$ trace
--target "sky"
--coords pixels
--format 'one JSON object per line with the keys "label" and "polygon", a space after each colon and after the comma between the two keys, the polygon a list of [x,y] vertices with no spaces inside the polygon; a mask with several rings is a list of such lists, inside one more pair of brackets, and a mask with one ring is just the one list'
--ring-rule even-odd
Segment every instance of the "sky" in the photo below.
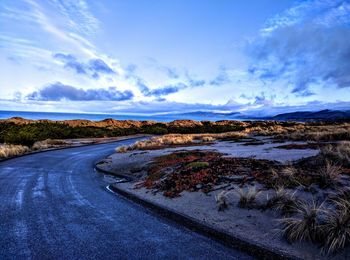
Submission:
{"label": "sky", "polygon": [[350,109],[350,1],[328,0],[297,1],[293,0],[132,0],[0,0],[0,110],[134,114],[149,114],[178,113],[195,111],[238,112],[249,115],[271,115],[284,112],[329,109]]}

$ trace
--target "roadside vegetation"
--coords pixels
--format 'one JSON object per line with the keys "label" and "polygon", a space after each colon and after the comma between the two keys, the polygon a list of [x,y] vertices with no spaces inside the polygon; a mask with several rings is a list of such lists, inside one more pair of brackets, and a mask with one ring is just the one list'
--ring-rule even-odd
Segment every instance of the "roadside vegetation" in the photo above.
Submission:
{"label": "roadside vegetation", "polygon": [[247,138],[248,134],[241,132],[226,132],[228,133],[210,134],[171,134],[160,136],[156,136],[151,138],[147,140],[139,141],[129,146],[122,146],[117,148],[117,152],[124,152],[134,150],[147,150],[160,149],[168,147],[181,146],[198,145],[202,145],[206,143],[208,144],[215,141],[220,140],[228,140],[232,141],[235,140],[237,141],[242,139]]}
{"label": "roadside vegetation", "polygon": [[96,138],[101,137],[112,137],[137,134],[167,135],[158,139],[152,139],[153,143],[149,143],[145,145],[150,147],[159,145],[180,144],[200,141],[205,142],[220,140],[242,138],[248,135],[263,135],[270,136],[279,140],[301,140],[321,142],[329,141],[350,140],[350,123],[305,123],[289,122],[267,121],[249,121],[245,122],[235,121],[221,121],[213,122],[207,121],[177,120],[167,123],[161,123],[150,121],[121,121],[110,119],[99,121],[74,120],[66,121],[52,121],[46,120],[32,121],[23,119],[9,120],[0,120],[0,143],[23,145],[30,147],[36,142],[48,139]]}
{"label": "roadside vegetation", "polygon": [[20,155],[25,153],[29,151],[30,150],[27,146],[19,145],[7,144],[3,144],[1,145],[0,146],[0,158],[7,158]]}
{"label": "roadside vegetation", "polygon": [[[350,245],[350,180],[348,176],[350,172],[350,142],[342,141],[334,144],[323,146],[318,155],[286,164],[265,160],[260,160],[252,158],[240,158],[226,157],[217,152],[196,150],[188,151],[176,151],[167,155],[159,156],[149,165],[146,177],[136,184],[135,188],[145,188],[154,193],[161,193],[165,196],[171,198],[181,196],[183,191],[193,192],[198,191],[208,195],[213,193],[219,211],[226,211],[235,206],[243,210],[258,210],[263,214],[267,211],[274,212],[276,227],[280,235],[290,243],[302,242],[316,244],[324,255],[333,255]],[[137,149],[141,149],[145,146],[137,146]],[[217,136],[210,136],[217,140]]]}

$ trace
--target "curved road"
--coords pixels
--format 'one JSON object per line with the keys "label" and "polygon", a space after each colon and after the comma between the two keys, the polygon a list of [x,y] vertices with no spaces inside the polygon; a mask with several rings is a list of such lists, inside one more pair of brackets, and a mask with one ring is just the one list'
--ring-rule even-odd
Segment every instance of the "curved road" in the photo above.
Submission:
{"label": "curved road", "polygon": [[250,259],[245,254],[226,247],[208,238],[191,231],[156,215],[144,208],[108,191],[102,175],[97,173],[93,169],[94,163],[100,159],[112,153],[116,146],[130,143],[135,140],[124,140],[119,142],[59,150],[29,155],[6,161],[0,163],[0,259],[132,259],[158,259],[162,258],[179,259],[187,258],[206,259]]}

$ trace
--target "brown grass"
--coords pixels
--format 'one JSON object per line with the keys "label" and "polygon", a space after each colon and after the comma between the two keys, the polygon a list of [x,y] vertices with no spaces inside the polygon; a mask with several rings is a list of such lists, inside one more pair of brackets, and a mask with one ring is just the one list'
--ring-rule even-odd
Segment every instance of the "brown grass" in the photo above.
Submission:
{"label": "brown grass", "polygon": [[178,145],[197,144],[216,141],[217,140],[237,140],[251,136],[256,135],[271,136],[277,139],[290,140],[297,140],[321,142],[342,141],[350,140],[350,123],[335,124],[314,124],[300,123],[286,124],[270,121],[247,124],[246,125],[244,130],[240,131],[221,133],[191,134],[166,134],[168,135],[154,137],[148,140],[140,141],[132,145],[125,147],[121,147],[116,150],[119,152],[124,152],[129,150],[142,149],[140,150],[153,149],[159,149],[167,146]]}
{"label": "brown grass", "polygon": [[337,184],[340,178],[341,171],[341,167],[337,165],[331,163],[327,161],[324,167],[320,169],[319,173],[318,171],[319,179],[319,183],[322,187],[326,187],[331,186]]}
{"label": "brown grass", "polygon": [[18,145],[2,144],[1,146],[0,144],[0,158],[7,158],[20,155],[30,151],[30,149],[26,146]]}
{"label": "brown grass", "polygon": [[289,242],[304,241],[310,241],[314,242],[321,237],[321,221],[322,217],[321,216],[324,212],[323,204],[317,204],[314,200],[310,202],[300,200],[295,204],[294,209],[295,215],[292,217],[284,218],[280,220],[283,226],[282,233],[286,238]]}
{"label": "brown grass", "polygon": [[271,131],[270,135],[277,135],[279,138],[293,140],[316,141],[316,142],[323,141],[333,141],[346,140],[350,140],[350,123],[345,123],[343,124],[339,124],[317,125],[298,125],[290,127],[285,127],[284,130],[279,133],[275,131]]}
{"label": "brown grass", "polygon": [[326,158],[324,159],[330,160],[335,163],[338,163],[343,165],[348,166],[350,165],[350,142],[348,141],[343,141],[336,145],[329,145],[325,147],[321,150],[321,155],[322,155]]}
{"label": "brown grass", "polygon": [[121,146],[116,149],[117,152],[124,152],[132,150],[140,150],[155,149],[159,149],[171,146],[188,145],[195,144],[199,144],[212,142],[216,140],[229,139],[238,139],[247,137],[247,133],[237,132],[226,132],[228,133],[210,134],[168,134],[166,135],[153,137],[147,140],[139,141],[129,146]]}
{"label": "brown grass", "polygon": [[35,142],[33,146],[32,147],[33,150],[40,150],[52,148],[64,146],[69,144],[70,143],[64,140],[46,139],[47,140],[39,141]]}

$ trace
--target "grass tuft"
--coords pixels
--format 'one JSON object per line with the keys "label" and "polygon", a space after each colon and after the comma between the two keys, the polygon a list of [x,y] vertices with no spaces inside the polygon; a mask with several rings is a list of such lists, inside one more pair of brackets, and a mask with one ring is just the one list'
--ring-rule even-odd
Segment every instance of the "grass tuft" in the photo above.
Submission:
{"label": "grass tuft", "polygon": [[228,196],[231,192],[232,191],[223,190],[215,196],[215,198],[218,208],[219,211],[223,211],[228,208],[229,203]]}
{"label": "grass tuft", "polygon": [[341,171],[342,168],[328,161],[326,161],[326,163],[324,167],[319,170],[318,175],[319,181],[319,185],[322,187],[327,187],[336,185],[339,182]]}
{"label": "grass tuft", "polygon": [[325,222],[323,227],[325,234],[325,240],[324,245],[322,249],[323,253],[330,254],[344,248],[350,239],[350,202],[346,200],[342,199],[338,199],[333,201],[337,209],[329,211],[326,215]]}
{"label": "grass tuft", "polygon": [[318,204],[313,200],[310,202],[299,200],[294,207],[295,216],[291,217],[280,219],[283,227],[281,231],[286,238],[289,242],[304,241],[310,241],[315,242],[322,237],[322,233],[321,216],[324,211],[323,204]]}
{"label": "grass tuft", "polygon": [[292,193],[284,189],[283,187],[278,187],[275,191],[272,197],[268,198],[265,208],[270,208],[275,210],[280,211],[285,215],[289,215],[293,213],[295,208],[297,207],[297,202],[298,204],[299,199],[295,197],[295,193],[296,192]]}
{"label": "grass tuft", "polygon": [[240,188],[235,190],[236,194],[237,194],[239,199],[238,206],[242,208],[248,208],[253,206],[257,197],[260,193],[262,191],[257,190],[255,186],[251,187],[250,187],[247,189]]}

